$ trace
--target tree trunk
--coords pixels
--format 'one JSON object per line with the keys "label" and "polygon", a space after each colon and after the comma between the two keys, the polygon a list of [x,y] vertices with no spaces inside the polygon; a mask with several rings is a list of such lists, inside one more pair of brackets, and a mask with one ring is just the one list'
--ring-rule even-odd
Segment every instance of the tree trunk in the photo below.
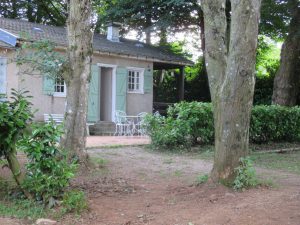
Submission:
{"label": "tree trunk", "polygon": [[151,44],[151,33],[152,25],[151,18],[151,14],[147,14],[146,17],[146,26],[145,30],[146,40],[146,44]]}
{"label": "tree trunk", "polygon": [[[239,165],[239,159],[248,154],[249,131],[250,115],[253,98],[255,78],[255,61],[257,42],[259,14],[261,0],[244,1],[236,0],[231,0],[231,11],[230,36],[228,37],[228,28],[226,18],[226,0],[203,0],[202,3],[204,14],[205,26],[206,54],[206,66],[209,77],[209,81],[214,111],[215,135],[215,149],[214,165],[211,174],[212,181],[222,181],[226,183],[231,183],[235,177],[235,173],[234,169]],[[229,41],[229,46],[226,45]]]}
{"label": "tree trunk", "polygon": [[274,84],[272,100],[273,104],[277,104],[287,106],[293,106],[297,104],[297,100],[299,100],[300,90],[300,33],[300,10],[299,3],[295,0],[294,0],[295,4],[294,10],[293,17],[290,24],[289,33],[282,47],[281,56],[280,66],[277,72],[274,80]]}
{"label": "tree trunk", "polygon": [[27,191],[22,188],[22,186],[24,179],[24,173],[22,173],[21,167],[19,162],[17,158],[17,152],[14,146],[9,152],[7,156],[6,157],[8,164],[9,167],[12,172],[14,179],[19,187],[20,187],[27,198],[30,199],[32,198],[31,194]]}
{"label": "tree trunk", "polygon": [[66,107],[64,134],[61,141],[62,146],[70,152],[69,157],[78,157],[81,163],[85,163],[86,165],[87,156],[85,152],[86,138],[86,123],[88,99],[88,92],[91,68],[92,46],[93,34],[91,21],[91,0],[70,0],[68,7],[68,20],[67,24],[68,44],[68,62],[66,66],[66,71],[64,76],[67,86],[67,109]]}

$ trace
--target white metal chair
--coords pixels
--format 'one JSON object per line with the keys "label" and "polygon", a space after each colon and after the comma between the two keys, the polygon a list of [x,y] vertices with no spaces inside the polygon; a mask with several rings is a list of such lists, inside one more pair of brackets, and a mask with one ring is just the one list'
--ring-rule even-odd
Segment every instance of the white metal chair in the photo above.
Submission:
{"label": "white metal chair", "polygon": [[115,113],[115,118],[116,130],[114,135],[116,136],[131,135],[132,135],[132,131],[131,127],[133,126],[133,123],[126,118],[127,116],[125,112],[123,111],[117,110]]}
{"label": "white metal chair", "polygon": [[137,135],[141,136],[145,136],[146,134],[145,122],[144,119],[147,114],[146,112],[142,112],[138,114],[137,117],[137,124],[135,126],[135,130],[136,128]]}

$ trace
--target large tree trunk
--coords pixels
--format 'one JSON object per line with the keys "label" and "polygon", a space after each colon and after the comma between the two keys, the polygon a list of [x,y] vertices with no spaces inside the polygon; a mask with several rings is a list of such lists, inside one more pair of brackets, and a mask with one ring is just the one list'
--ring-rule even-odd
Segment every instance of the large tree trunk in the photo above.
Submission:
{"label": "large tree trunk", "polygon": [[67,104],[65,122],[65,131],[61,141],[62,146],[70,152],[70,158],[75,156],[79,158],[80,162],[86,163],[86,155],[85,151],[86,137],[86,122],[88,99],[88,92],[91,68],[92,44],[93,36],[91,14],[92,7],[91,6],[91,0],[70,0],[68,7],[68,20],[67,24],[68,42],[68,63],[66,66],[66,72],[64,76],[67,86]]}
{"label": "large tree trunk", "polygon": [[239,164],[239,159],[248,154],[249,131],[250,115],[253,98],[255,78],[255,61],[257,42],[259,14],[261,0],[246,1],[234,0],[231,1],[231,11],[230,36],[228,36],[228,28],[226,18],[226,0],[202,0],[205,22],[206,58],[206,66],[208,73],[212,100],[214,111],[215,135],[215,152],[214,165],[211,175],[212,181],[232,182],[236,175],[234,170]]}
{"label": "large tree trunk", "polygon": [[300,8],[298,0],[293,0],[295,5],[294,10],[293,17],[290,24],[289,33],[282,47],[280,65],[279,69],[276,74],[274,81],[274,86],[272,100],[273,104],[277,104],[287,106],[293,106],[297,104],[297,100],[299,100],[300,90]]}

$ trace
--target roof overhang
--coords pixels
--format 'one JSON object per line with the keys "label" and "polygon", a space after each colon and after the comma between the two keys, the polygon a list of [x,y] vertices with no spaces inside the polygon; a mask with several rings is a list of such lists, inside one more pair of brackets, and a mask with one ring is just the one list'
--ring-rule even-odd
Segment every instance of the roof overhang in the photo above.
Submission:
{"label": "roof overhang", "polygon": [[11,33],[6,31],[6,30],[0,28],[0,40],[7,44],[13,46],[11,47],[15,47],[17,43],[18,37]]}
{"label": "roof overhang", "polygon": [[94,54],[105,55],[122,58],[134,59],[144,61],[152,62],[157,66],[156,70],[163,65],[166,67],[161,69],[168,69],[177,68],[178,68],[182,66],[192,66],[193,64],[192,62],[188,63],[189,62],[171,61],[170,59],[170,61],[158,59],[154,57],[149,57],[137,55],[118,54],[109,52],[105,52],[98,50],[94,50]]}

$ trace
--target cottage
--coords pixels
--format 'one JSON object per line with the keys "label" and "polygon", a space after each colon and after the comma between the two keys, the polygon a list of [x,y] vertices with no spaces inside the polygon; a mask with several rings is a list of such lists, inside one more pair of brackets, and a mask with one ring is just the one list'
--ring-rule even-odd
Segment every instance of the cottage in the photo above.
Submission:
{"label": "cottage", "polygon": [[[107,36],[95,34],[93,46],[94,52],[92,66],[92,76],[89,93],[88,114],[88,121],[94,123],[100,121],[114,121],[114,115],[116,110],[121,110],[125,112],[129,115],[135,115],[141,112],[152,112],[153,102],[153,70],[180,68],[181,72],[179,85],[180,93],[180,98],[183,99],[183,81],[184,77],[183,70],[184,66],[193,64],[192,62],[182,57],[175,55],[160,48],[136,41],[119,38],[119,24],[115,23],[111,23],[108,27]],[[27,34],[31,41],[47,39],[55,43],[59,50],[64,51],[67,45],[66,34],[66,29],[62,27],[57,27],[31,23],[26,21],[20,20],[0,18],[0,93],[8,94],[11,88],[19,89],[24,88],[28,90],[33,97],[32,101],[34,109],[39,109],[35,115],[35,121],[43,120],[43,114],[63,114],[65,109],[66,85],[62,79],[50,79],[43,75],[37,76],[32,76],[18,73],[19,68],[13,63],[9,63],[9,59],[13,57],[17,48],[27,41],[21,38],[22,34]]]}

